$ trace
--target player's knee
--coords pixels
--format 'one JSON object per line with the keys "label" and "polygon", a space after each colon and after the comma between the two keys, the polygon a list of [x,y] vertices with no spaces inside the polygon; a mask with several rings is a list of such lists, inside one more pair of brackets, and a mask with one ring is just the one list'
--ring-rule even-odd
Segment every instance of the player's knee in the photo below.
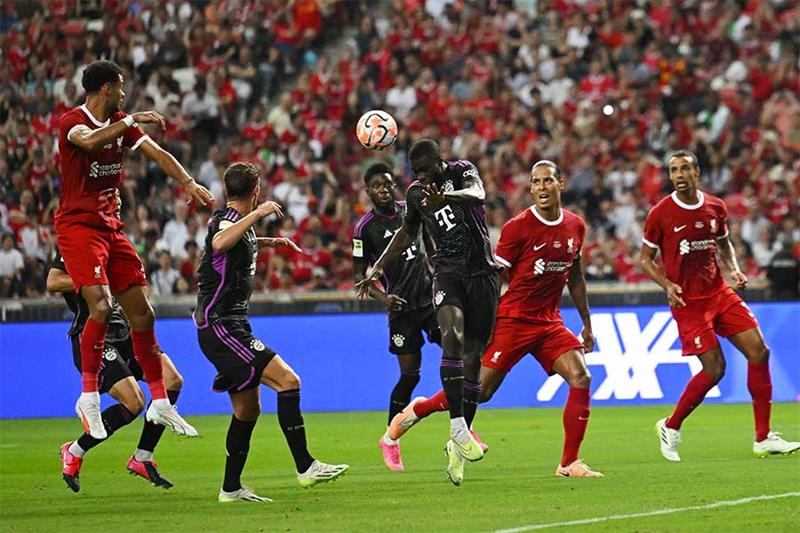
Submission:
{"label": "player's knee", "polygon": [[122,405],[134,416],[138,416],[144,410],[145,404],[145,398],[143,394],[140,390],[136,390],[136,392],[126,397],[121,400]]}
{"label": "player's knee", "polygon": [[299,376],[293,371],[289,371],[284,374],[281,378],[279,386],[279,392],[289,390],[300,389],[301,385],[301,381]]}
{"label": "player's knee", "polygon": [[249,422],[257,420],[260,415],[261,411],[260,403],[256,402],[255,404],[249,405],[243,405],[237,406],[234,410],[234,416],[239,420],[245,422]]}
{"label": "player's knee", "polygon": [[496,387],[482,386],[478,401],[481,403],[485,403],[491,400],[496,390]]}
{"label": "player's knee", "polygon": [[720,360],[716,361],[712,364],[704,368],[704,370],[715,383],[720,381],[724,376],[726,368],[725,360],[721,358]]}
{"label": "player's knee", "polygon": [[164,377],[165,389],[173,391],[181,391],[183,384],[183,379],[181,374],[176,371],[172,371],[174,372],[164,373]]}
{"label": "player's knee", "polygon": [[768,347],[764,343],[760,343],[760,346],[750,354],[748,356],[748,361],[751,363],[760,364],[764,364],[769,361],[770,351]]}
{"label": "player's knee", "polygon": [[584,369],[579,370],[575,371],[570,375],[568,382],[571,388],[586,389],[590,389],[592,377],[588,370]]}
{"label": "player's knee", "polygon": [[148,303],[136,312],[128,314],[128,319],[133,330],[138,331],[145,331],[154,329],[155,316],[153,308]]}
{"label": "player's knee", "polygon": [[112,312],[112,301],[108,298],[104,297],[97,300],[92,307],[90,311],[91,318],[96,322],[105,324],[109,322]]}

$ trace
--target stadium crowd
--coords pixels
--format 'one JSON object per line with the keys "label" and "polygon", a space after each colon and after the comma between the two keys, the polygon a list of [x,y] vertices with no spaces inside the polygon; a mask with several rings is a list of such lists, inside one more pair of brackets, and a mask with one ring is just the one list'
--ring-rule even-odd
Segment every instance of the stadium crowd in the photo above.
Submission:
{"label": "stadium crowd", "polygon": [[[223,202],[221,173],[228,162],[249,161],[263,168],[262,194],[285,205],[287,217],[259,226],[259,233],[292,237],[307,253],[264,250],[258,259],[258,291],[351,288],[350,244],[354,222],[370,207],[361,179],[365,165],[379,157],[393,162],[403,191],[411,178],[405,155],[412,141],[423,136],[438,139],[445,153],[477,163],[487,189],[487,217],[496,240],[503,223],[528,205],[527,184],[531,163],[544,157],[559,162],[567,179],[566,206],[587,218],[591,231],[583,254],[589,281],[643,281],[637,260],[644,218],[649,208],[670,189],[663,158],[672,149],[689,148],[699,155],[704,189],[725,199],[731,216],[731,234],[744,271],[749,277],[789,280],[788,295],[796,294],[800,234],[800,3],[795,0],[702,1],[540,0],[535,2],[420,0],[386,2],[213,0],[207,2],[131,0],[55,1],[43,8],[34,3],[8,3],[0,17],[0,233],[0,297],[41,295],[45,268],[53,249],[52,215],[57,207],[59,180],[54,138],[60,114],[81,102],[81,69],[95,58],[113,59],[125,69],[125,110],[156,110],[167,118],[166,130],[147,132],[186,165]],[[158,169],[133,153],[126,164],[123,210],[128,233],[146,264],[154,293],[191,293],[209,211],[189,206]],[[374,107],[390,110],[401,124],[397,144],[385,152],[370,152],[358,145],[353,132],[358,116]]]}

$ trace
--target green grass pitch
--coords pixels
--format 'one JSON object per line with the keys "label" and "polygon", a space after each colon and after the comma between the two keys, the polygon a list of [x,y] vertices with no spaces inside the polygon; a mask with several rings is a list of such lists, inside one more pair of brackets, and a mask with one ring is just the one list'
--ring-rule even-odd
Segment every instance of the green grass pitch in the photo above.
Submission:
{"label": "green grass pitch", "polygon": [[[255,431],[243,482],[276,501],[270,504],[217,504],[224,460],[224,440],[228,416],[190,417],[203,437],[187,441],[166,433],[155,454],[163,474],[176,485],[166,492],[126,473],[125,465],[141,430],[141,418],[87,455],[81,475],[81,494],[70,493],[61,479],[57,448],[80,430],[77,419],[0,421],[0,531],[65,531],[443,531],[476,532],[702,505],[718,501],[800,491],[800,455],[759,460],[752,456],[752,413],[749,405],[703,405],[683,425],[682,463],[667,463],[660,456],[653,426],[657,419],[669,413],[669,406],[594,408],[581,455],[590,466],[605,473],[603,479],[561,479],[553,477],[562,442],[561,409],[480,410],[475,426],[492,448],[483,461],[467,465],[464,484],[455,488],[445,479],[443,447],[447,432],[446,416],[437,415],[414,428],[402,442],[407,471],[393,474],[383,466],[377,442],[386,420],[383,413],[305,414],[312,454],[325,461],[350,463],[351,472],[336,482],[305,490],[297,485],[289,453],[274,415],[263,415]],[[796,531],[800,520],[800,497],[794,496],[730,506],[611,521],[564,529],[632,531]],[[772,427],[794,440],[800,439],[800,404],[775,404]]]}

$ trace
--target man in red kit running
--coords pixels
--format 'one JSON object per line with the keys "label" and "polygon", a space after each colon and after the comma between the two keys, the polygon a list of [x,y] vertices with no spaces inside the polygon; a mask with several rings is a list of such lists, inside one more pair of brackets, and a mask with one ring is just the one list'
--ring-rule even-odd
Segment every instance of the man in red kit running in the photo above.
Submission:
{"label": "man in red kit running", "polygon": [[[559,169],[553,161],[541,160],[532,166],[530,185],[535,204],[504,224],[494,257],[507,272],[509,283],[508,291],[500,298],[492,341],[484,353],[480,372],[481,402],[489,401],[511,369],[528,353],[533,354],[548,374],[558,373],[571,387],[563,414],[565,438],[561,460],[555,474],[561,477],[602,477],[601,473],[593,471],[577,457],[588,424],[591,377],[584,360],[584,352],[592,351],[594,344],[584,277],[579,256],[587,228],[581,218],[561,207],[561,192],[565,186]],[[443,392],[439,391],[429,399],[416,398],[392,420],[388,435],[396,440],[421,419],[436,411],[448,410],[448,404]],[[583,321],[582,342],[565,327],[559,308],[562,291],[566,285]]]}
{"label": "man in red kit running", "polygon": [[88,303],[89,313],[81,340],[82,393],[76,404],[76,411],[89,434],[98,440],[108,437],[101,417],[98,387],[98,375],[104,350],[104,341],[112,308],[112,293],[122,307],[130,323],[134,356],[142,368],[153,400],[145,415],[147,420],[164,426],[181,435],[197,436],[197,431],[183,419],[169,402],[164,385],[159,348],[154,335],[154,314],[147,297],[144,268],[134,248],[125,236],[121,219],[119,186],[123,177],[123,148],[139,149],[168,175],[182,184],[189,199],[205,205],[213,200],[212,195],[192,178],[179,163],[146,135],[136,123],[153,123],[164,129],[164,118],[153,110],[128,115],[119,109],[124,98],[122,70],[111,61],[95,61],[86,68],[81,79],[86,93],[86,103],[64,114],[59,123],[58,143],[62,181],[60,202],[55,221],[58,246],[77,291]]}
{"label": "man in red kit running", "polygon": [[[675,190],[651,209],[646,220],[641,257],[641,265],[646,274],[665,290],[672,313],[677,325],[684,355],[697,355],[703,367],[688,383],[671,416],[658,421],[656,425],[662,455],[669,461],[681,461],[678,451],[681,423],[702,401],[707,393],[723,376],[726,364],[716,335],[728,338],[748,359],[747,387],[752,397],[755,422],[754,455],[763,457],[773,454],[790,454],[800,449],[800,442],[788,442],[770,430],[772,387],[768,363],[769,353],[757,320],[742,300],[726,283],[721,274],[716,255],[718,250],[722,267],[729,273],[737,288],[744,289],[748,280],[740,270],[728,232],[726,204],[718,198],[698,190],[700,170],[696,156],[691,151],[679,150],[668,159],[669,177]],[[660,250],[664,266],[663,270],[654,260]]]}

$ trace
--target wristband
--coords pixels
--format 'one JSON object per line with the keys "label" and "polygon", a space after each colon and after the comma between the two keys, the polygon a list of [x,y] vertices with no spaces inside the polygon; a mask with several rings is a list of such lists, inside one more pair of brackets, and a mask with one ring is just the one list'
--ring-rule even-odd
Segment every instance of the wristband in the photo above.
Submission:
{"label": "wristband", "polygon": [[126,127],[130,128],[135,123],[134,119],[132,115],[126,115],[122,120],[123,123],[125,123]]}

